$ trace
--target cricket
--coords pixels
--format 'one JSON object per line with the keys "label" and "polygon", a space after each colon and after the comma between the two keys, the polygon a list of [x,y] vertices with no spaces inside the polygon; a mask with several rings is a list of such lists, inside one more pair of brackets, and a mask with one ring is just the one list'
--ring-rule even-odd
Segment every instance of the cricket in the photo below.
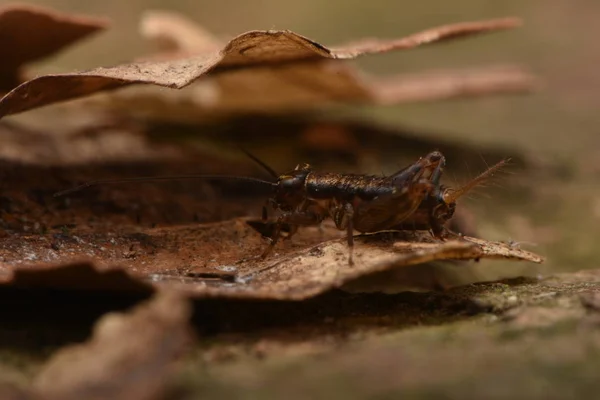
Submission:
{"label": "cricket", "polygon": [[140,177],[91,181],[70,189],[54,194],[55,198],[93,186],[106,184],[191,179],[219,179],[244,181],[269,186],[273,193],[262,208],[262,220],[268,220],[268,207],[279,212],[270,242],[260,256],[264,259],[270,254],[281,238],[283,227],[290,227],[285,239],[290,239],[300,227],[319,226],[327,217],[333,221],[337,229],[345,231],[348,248],[348,264],[354,265],[354,230],[363,233],[374,233],[387,230],[427,230],[434,237],[444,241],[451,233],[444,225],[453,217],[457,200],[472,189],[485,181],[510,161],[505,158],[459,188],[451,188],[440,184],[447,158],[440,151],[433,151],[390,176],[333,173],[316,171],[308,164],[298,164],[292,171],[279,175],[264,162],[248,152],[243,152],[269,173],[276,181],[272,182],[251,177],[219,175],[193,175]]}

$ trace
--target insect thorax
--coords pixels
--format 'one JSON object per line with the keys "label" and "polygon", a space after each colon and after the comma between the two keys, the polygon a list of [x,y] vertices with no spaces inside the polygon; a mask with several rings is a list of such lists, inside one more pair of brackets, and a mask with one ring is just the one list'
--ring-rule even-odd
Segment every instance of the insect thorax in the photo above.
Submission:
{"label": "insect thorax", "polygon": [[371,200],[380,195],[393,192],[394,188],[392,184],[392,180],[386,177],[376,176],[345,174],[311,172],[307,177],[305,183],[306,193],[307,197],[314,199],[334,199],[350,201],[357,197],[363,200]]}

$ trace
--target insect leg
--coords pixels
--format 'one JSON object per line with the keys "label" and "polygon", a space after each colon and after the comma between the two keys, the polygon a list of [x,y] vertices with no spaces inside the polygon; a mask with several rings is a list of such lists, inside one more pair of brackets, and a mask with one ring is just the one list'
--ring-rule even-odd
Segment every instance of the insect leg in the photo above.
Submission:
{"label": "insect leg", "polygon": [[308,220],[301,220],[296,223],[290,223],[290,227],[288,235],[284,239],[289,241],[297,231],[300,226],[306,226],[317,225],[321,228],[320,222],[327,216],[327,211],[319,206],[313,202],[309,201],[305,201],[295,212],[296,215],[312,215],[321,216],[320,220],[316,222],[309,220],[312,218],[308,218]]}
{"label": "insect leg", "polygon": [[354,230],[354,219],[355,213],[353,205],[350,203],[345,203],[341,204],[337,203],[332,203],[330,207],[329,213],[333,220],[336,226],[340,230],[346,230],[347,234],[347,242],[349,250],[349,265],[354,265],[353,258],[354,242],[354,238],[353,234]]}
{"label": "insect leg", "polygon": [[277,224],[275,225],[275,229],[273,235],[270,239],[270,241],[269,245],[263,252],[261,256],[264,259],[269,255],[276,244],[281,234],[281,228],[282,224],[283,223],[278,220]]}
{"label": "insect leg", "polygon": [[345,216],[346,221],[347,219],[347,240],[349,251],[349,265],[354,265],[353,257],[354,245],[353,227],[354,209],[351,203],[346,203],[344,206]]}
{"label": "insect leg", "polygon": [[429,219],[430,231],[433,237],[441,240],[445,240],[449,236],[450,232],[445,226],[446,221],[449,220],[454,212],[454,205],[447,205],[443,204],[435,207],[430,213]]}
{"label": "insect leg", "polygon": [[284,240],[291,240],[292,236],[298,231],[299,225],[292,225],[289,227],[289,231],[288,233],[284,238]]}
{"label": "insect leg", "polygon": [[262,208],[262,219],[263,221],[267,221],[268,219],[268,210],[269,208],[273,209],[276,208],[276,205],[273,199],[271,198],[269,198],[265,203]]}
{"label": "insect leg", "polygon": [[282,226],[287,224],[292,226],[292,232],[296,231],[298,226],[308,226],[320,224],[325,217],[312,211],[295,211],[293,212],[287,212],[283,214],[278,218],[272,238],[270,243],[261,256],[264,259],[269,255],[277,243],[281,236],[281,230]]}

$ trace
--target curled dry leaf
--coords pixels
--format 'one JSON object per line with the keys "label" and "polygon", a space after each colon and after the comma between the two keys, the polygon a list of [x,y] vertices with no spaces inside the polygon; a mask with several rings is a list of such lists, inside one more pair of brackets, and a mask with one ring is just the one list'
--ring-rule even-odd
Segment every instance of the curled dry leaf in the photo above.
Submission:
{"label": "curled dry leaf", "polygon": [[103,316],[95,326],[92,338],[87,342],[60,350],[43,367],[33,382],[33,389],[45,399],[151,399],[162,398],[167,379],[173,371],[173,363],[191,341],[188,324],[191,314],[190,304],[180,296],[172,292],[160,292],[148,302],[138,306],[129,313],[113,313]]}
{"label": "curled dry leaf", "polygon": [[[174,288],[192,297],[253,298],[287,300],[299,300],[314,296],[359,278],[383,271],[440,260],[476,260],[485,258],[519,260],[541,263],[543,258],[505,243],[486,241],[469,237],[443,242],[434,241],[427,232],[386,232],[356,237],[354,266],[348,266],[348,252],[343,233],[328,224],[321,233],[317,228],[304,228],[294,238],[294,243],[283,243],[275,255],[264,260],[256,258],[266,244],[259,234],[251,228],[244,218],[193,227],[155,228],[144,232],[142,241],[133,255],[126,252],[130,245],[123,239],[110,249],[110,238],[79,235],[79,242],[66,244],[57,255],[40,244],[35,244],[30,241],[44,241],[43,237],[31,238],[24,244],[41,264],[22,267],[15,253],[3,255],[5,261],[0,266],[0,272],[5,271],[4,284],[32,287],[39,286],[65,288],[92,287],[69,277],[69,273],[88,275],[87,280],[93,280],[92,275],[104,276],[103,289],[110,289],[110,284],[103,271],[119,266],[125,270],[126,274],[112,273],[120,279],[115,282],[115,289],[122,289],[127,286],[142,288],[144,284],[159,287]],[[76,267],[64,264],[73,261],[69,254],[92,254],[95,261]],[[124,277],[128,277],[130,284],[124,285]],[[105,249],[98,251],[100,245]],[[140,243],[140,235],[136,239]]]}
{"label": "curled dry leaf", "polygon": [[[351,100],[375,101],[371,92],[356,77],[355,72],[331,60],[351,59],[364,55],[409,49],[427,44],[493,31],[513,28],[520,25],[520,20],[513,18],[502,19],[454,24],[431,29],[399,39],[387,40],[368,40],[331,49],[290,31],[251,31],[238,36],[230,41],[220,50],[199,54],[191,57],[166,60],[148,60],[106,68],[100,68],[67,74],[41,76],[25,83],[14,89],[0,100],[0,117],[21,112],[38,107],[136,83],[142,83],[179,89],[189,85],[201,77],[219,72],[224,76],[231,75],[223,82],[206,81],[202,88],[197,90],[198,102],[212,108],[231,87],[244,88],[252,93],[260,89],[262,98],[269,97],[264,94],[266,76],[272,85],[274,75],[281,81],[277,91],[295,90],[295,101],[299,98],[305,104],[310,104],[317,100],[338,101]],[[246,68],[252,68],[250,77],[245,77]],[[276,104],[283,99],[278,98],[272,101]],[[249,97],[255,101],[257,97],[253,94]]]}
{"label": "curled dry leaf", "polygon": [[0,7],[0,40],[2,44],[0,51],[0,92],[7,92],[22,83],[22,65],[50,56],[63,48],[89,35],[105,28],[108,24],[107,20],[80,15],[63,13],[42,7],[22,4],[12,4]]}

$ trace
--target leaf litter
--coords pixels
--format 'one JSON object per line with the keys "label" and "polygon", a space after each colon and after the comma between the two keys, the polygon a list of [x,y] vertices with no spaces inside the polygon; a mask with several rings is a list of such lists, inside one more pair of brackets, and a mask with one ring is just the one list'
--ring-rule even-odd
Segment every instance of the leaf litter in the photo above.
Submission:
{"label": "leaf litter", "polygon": [[[199,39],[191,45],[170,44],[184,49],[185,57],[161,54],[133,63],[70,73],[40,76],[20,85],[0,99],[0,117],[25,111],[46,105],[135,84],[144,84],[180,89],[197,81],[197,85],[190,90],[191,95],[177,102],[181,103],[192,102],[197,111],[201,110],[233,112],[313,107],[317,105],[343,101],[389,104],[404,101],[428,100],[478,94],[531,91],[534,78],[518,67],[497,69],[492,73],[486,69],[469,72],[447,71],[445,78],[436,83],[421,79],[420,94],[414,94],[415,85],[407,86],[407,77],[398,77],[370,79],[353,68],[340,62],[361,56],[415,48],[427,44],[452,40],[484,33],[515,28],[522,23],[516,17],[494,20],[459,23],[430,29],[399,39],[384,40],[368,39],[331,49],[291,31],[252,31],[239,35],[216,50],[212,50],[214,41],[202,32],[177,31],[179,35],[200,35]],[[154,28],[158,23],[145,24],[145,32],[152,40],[165,35],[161,30],[168,32],[170,28]],[[153,98],[149,93],[139,94],[134,96]],[[189,47],[198,50],[190,56]],[[447,80],[451,80],[455,83],[449,86]],[[266,99],[257,104],[257,99]]]}
{"label": "leaf litter", "polygon": [[22,68],[27,64],[40,60],[49,56],[79,40],[105,29],[109,21],[105,19],[59,12],[43,7],[26,4],[8,4],[0,7],[0,35],[3,45],[0,51],[0,58],[3,62],[0,66],[0,93],[9,91],[24,81],[26,73]]}
{"label": "leaf litter", "polygon": [[0,387],[0,392],[12,395],[16,398],[37,400],[66,399],[134,399],[147,400],[164,398],[174,373],[178,370],[178,361],[193,342],[193,338],[189,324],[192,308],[187,300],[172,292],[161,291],[148,301],[140,304],[128,312],[113,312],[104,315],[96,322],[90,339],[83,343],[67,346],[58,350],[50,358],[40,369],[34,378],[30,388],[23,389]]}
{"label": "leaf litter", "polygon": [[[317,228],[306,228],[294,238],[294,243],[285,243],[274,256],[263,260],[256,258],[268,243],[243,218],[210,224],[146,229],[139,235],[125,235],[117,239],[99,234],[77,236],[78,240],[62,244],[60,252],[53,252],[46,243],[49,239],[43,237],[27,238],[9,254],[3,251],[0,269],[3,283],[23,287],[39,287],[129,290],[153,288],[174,288],[191,297],[250,298],[285,300],[299,300],[312,297],[366,275],[397,268],[439,260],[462,260],[497,259],[520,260],[541,263],[542,258],[530,252],[499,242],[490,242],[469,237],[443,242],[433,240],[427,232],[389,232],[356,236],[355,257],[356,265],[349,266],[347,260],[347,246],[343,234],[331,226],[324,227],[321,234]],[[42,262],[20,264],[21,251],[27,245],[33,258]],[[82,255],[89,255],[87,263],[68,265],[82,259]],[[134,242],[138,243],[135,250],[129,250]],[[55,258],[50,261],[48,254],[53,254]]]}

